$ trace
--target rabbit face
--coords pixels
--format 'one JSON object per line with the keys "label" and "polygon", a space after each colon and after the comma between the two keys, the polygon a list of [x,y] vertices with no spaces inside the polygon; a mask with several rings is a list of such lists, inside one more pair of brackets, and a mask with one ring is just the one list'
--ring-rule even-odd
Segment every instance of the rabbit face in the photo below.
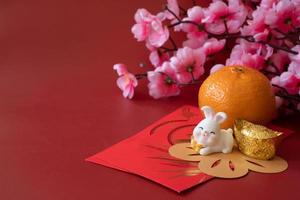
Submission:
{"label": "rabbit face", "polygon": [[193,135],[197,143],[201,144],[205,146],[214,146],[218,141],[220,137],[220,128],[219,124],[226,120],[227,117],[225,113],[221,112],[216,113],[215,115],[213,111],[210,107],[206,106],[204,106],[200,109],[204,112],[205,118],[194,128],[193,133]]}
{"label": "rabbit face", "polygon": [[212,146],[216,143],[218,139],[218,135],[220,131],[220,127],[219,127],[218,123],[210,119],[204,119],[195,127],[193,131],[193,135],[195,139],[198,143],[203,145],[206,146]]}

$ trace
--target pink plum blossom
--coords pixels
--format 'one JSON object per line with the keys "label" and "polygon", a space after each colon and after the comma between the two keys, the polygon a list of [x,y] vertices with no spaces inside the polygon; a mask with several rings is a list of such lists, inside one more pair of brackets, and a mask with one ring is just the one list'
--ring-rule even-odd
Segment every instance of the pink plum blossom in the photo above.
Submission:
{"label": "pink plum blossom", "polygon": [[[177,0],[168,0],[167,7],[170,11],[166,10],[165,13],[167,19],[171,20],[171,24],[174,24],[178,22],[178,20],[177,18],[181,17],[180,16],[180,11],[179,6]],[[176,31],[180,31],[180,26],[175,26],[174,29]],[[172,11],[173,13],[169,12]],[[177,17],[173,16],[176,15]]]}
{"label": "pink plum blossom", "polygon": [[222,64],[217,64],[213,66],[210,71],[210,74],[214,73],[219,70],[223,68],[224,67],[226,66]]}
{"label": "pink plum blossom", "polygon": [[241,28],[241,34],[245,36],[252,35],[256,41],[266,41],[270,31],[269,31],[268,27],[265,23],[265,14],[267,11],[266,9],[262,7],[258,7],[252,14],[252,20],[248,20],[246,25]]}
{"label": "pink plum blossom", "polygon": [[203,65],[205,61],[205,56],[202,50],[201,49],[197,50],[194,50],[190,48],[186,47],[185,47],[183,48],[182,48],[177,51],[175,56],[174,56],[170,59],[171,63],[171,65],[174,69],[176,73],[176,77],[179,82],[179,83],[183,83],[185,84],[197,79],[204,73],[204,70]]}
{"label": "pink plum blossom", "polygon": [[170,62],[164,62],[161,66],[157,68],[153,71],[148,71],[147,75],[149,82],[148,86],[149,90],[149,95],[156,99],[158,99],[164,97],[176,96],[180,94],[180,90],[179,86],[176,82],[176,77],[174,69],[171,66]]}
{"label": "pink plum blossom", "polygon": [[118,87],[123,91],[123,97],[131,99],[134,95],[134,89],[138,84],[138,82],[136,78],[133,74],[129,73],[125,65],[123,64],[115,64],[113,67],[114,71],[115,69],[116,71],[119,76],[119,77],[116,82]]}
{"label": "pink plum blossom", "polygon": [[[265,61],[273,54],[273,49],[267,46],[257,43],[250,43],[245,41],[241,41],[239,45],[238,43],[232,50],[230,56],[231,57],[226,60],[226,65],[241,65],[253,68],[259,70],[261,70],[264,66]],[[223,67],[225,65],[218,65],[220,64],[213,66],[211,70],[211,74]]]}
{"label": "pink plum blossom", "polygon": [[278,3],[279,0],[261,0],[260,4],[260,8],[261,7],[265,9],[268,9],[272,8],[274,4]]}
{"label": "pink plum blossom", "polygon": [[284,101],[281,97],[275,96],[275,100],[276,106],[277,109],[281,107],[283,105]]}
{"label": "pink plum blossom", "polygon": [[151,52],[149,56],[149,59],[152,65],[155,67],[161,66],[163,62],[167,61],[169,58],[169,54],[167,53],[162,53],[157,50],[155,50]]}
{"label": "pink plum blossom", "polygon": [[121,76],[128,73],[128,71],[125,65],[121,63],[117,64],[116,63],[113,67],[114,71],[115,69],[117,73],[120,77]]}
{"label": "pink plum blossom", "polygon": [[254,50],[248,46],[242,44],[237,45],[233,48],[229,59],[226,60],[226,65],[242,65],[256,69],[260,70],[261,69],[263,68],[265,58],[261,55],[262,49],[260,45],[259,45],[256,47],[254,47],[259,49]]}
{"label": "pink plum blossom", "polygon": [[296,6],[300,6],[300,0],[292,0],[292,3]]}
{"label": "pink plum blossom", "polygon": [[262,41],[267,41],[269,34],[269,30],[268,29],[264,29],[264,31],[263,32],[259,32],[253,35],[253,38],[256,39],[254,40],[259,42]]}
{"label": "pink plum blossom", "polygon": [[296,8],[292,2],[293,1],[287,0],[279,0],[277,4],[273,4],[272,8],[267,11],[265,19],[265,23],[269,25],[272,28],[277,28],[284,32],[287,32],[294,28],[292,27],[298,26],[300,25],[299,12],[297,12]]}
{"label": "pink plum blossom", "polygon": [[262,57],[256,54],[252,54],[243,52],[244,53],[240,54],[241,56],[240,58],[234,57],[232,57],[226,61],[226,65],[241,65],[249,67],[256,69],[262,69],[264,61]]}
{"label": "pink plum blossom", "polygon": [[197,49],[203,46],[203,45],[207,39],[207,34],[204,32],[190,32],[188,33],[187,34],[187,40],[182,43],[183,47],[188,47],[193,49]]}
{"label": "pink plum blossom", "polygon": [[288,72],[284,72],[279,76],[275,76],[277,77],[272,78],[271,83],[284,88],[291,94],[298,94],[299,92],[299,88],[300,80],[294,73],[287,71]]}
{"label": "pink plum blossom", "polygon": [[[282,51],[279,51],[275,53],[270,57],[271,64],[275,66],[271,67],[269,67],[270,71],[276,72],[280,72],[280,73],[284,71],[286,71],[286,69],[288,65],[290,62],[290,61],[289,57],[287,53]],[[277,69],[277,70],[273,68],[276,67]]]}
{"label": "pink plum blossom", "polygon": [[[195,6],[189,9],[188,9],[187,13],[187,17],[182,20],[185,21],[192,21],[198,24],[202,24],[201,23],[205,16],[204,14],[204,10],[202,7],[198,6]],[[193,24],[188,23],[185,23],[181,24],[181,29],[185,32],[195,32],[202,31],[198,29],[200,28],[198,27]]]}
{"label": "pink plum blossom", "polygon": [[264,58],[266,60],[272,56],[274,50],[271,46],[267,45],[265,45],[261,47],[266,47],[262,49],[264,50],[261,50],[264,51],[265,49],[265,53],[263,52]]}
{"label": "pink plum blossom", "polygon": [[[206,29],[210,32],[216,34],[221,34],[225,32],[227,27],[229,33],[234,33],[238,32],[241,26],[244,22],[247,16],[247,10],[245,6],[238,0],[229,0],[228,5],[226,4],[222,1],[216,1],[210,4],[207,10],[205,10],[205,18],[201,21],[206,24]],[[225,25],[226,22],[226,27]]]}
{"label": "pink plum blossom", "polygon": [[295,75],[299,80],[300,78],[300,63],[299,63],[292,61],[289,66],[288,69],[288,71],[294,74],[295,74]]}
{"label": "pink plum blossom", "polygon": [[255,54],[259,55],[265,59],[266,60],[270,58],[273,53],[273,48],[268,45],[266,45],[259,43],[253,43],[245,41],[241,41],[240,43],[243,49],[247,52],[252,53],[250,54]]}
{"label": "pink plum blossom", "polygon": [[135,38],[139,41],[146,41],[146,45],[148,48],[155,47],[160,47],[168,40],[169,36],[169,31],[167,27],[163,26],[162,22],[165,18],[165,14],[164,13],[160,13],[155,16],[150,13],[145,9],[138,9],[135,15],[135,19],[136,23],[132,28],[131,30],[134,35]]}
{"label": "pink plum blossom", "polygon": [[223,49],[226,42],[226,40],[225,39],[219,40],[218,40],[215,38],[211,38],[207,40],[204,44],[202,48],[203,48],[204,53],[206,56],[214,54],[218,52]]}

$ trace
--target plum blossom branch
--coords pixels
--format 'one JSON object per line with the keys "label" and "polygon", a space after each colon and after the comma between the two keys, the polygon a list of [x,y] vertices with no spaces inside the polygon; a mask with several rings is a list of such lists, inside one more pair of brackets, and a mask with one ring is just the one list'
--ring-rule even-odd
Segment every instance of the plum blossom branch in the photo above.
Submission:
{"label": "plum blossom branch", "polygon": [[298,95],[290,95],[288,91],[283,87],[279,86],[275,84],[272,84],[273,87],[280,89],[281,92],[275,94],[278,96],[279,96],[283,97],[288,98],[295,101],[300,102],[300,96]]}
{"label": "plum blossom branch", "polygon": [[266,74],[269,74],[277,76],[281,74],[279,73],[274,72],[264,69],[263,69],[260,71]]}
{"label": "plum blossom branch", "polygon": [[186,20],[182,20],[172,11],[166,7],[166,10],[172,14],[172,15],[179,21],[168,26],[170,28],[177,26],[181,24],[190,24],[194,25],[201,30],[205,31],[210,37],[215,37],[220,39],[233,38],[240,38],[244,39],[249,42],[255,42],[260,43],[266,45],[268,45],[273,48],[276,49],[282,50],[296,55],[297,53],[297,52],[284,47],[279,46],[263,41],[257,41],[253,38],[254,37],[249,35],[247,36],[242,36],[240,32],[232,34],[229,33],[227,24],[226,19],[223,19],[223,21],[225,29],[225,33],[221,34],[215,34],[210,32],[205,29],[205,27],[198,23],[193,21]]}
{"label": "plum blossom branch", "polygon": [[280,40],[288,39],[293,42],[297,44],[299,44],[300,42],[299,37],[299,33],[297,32],[290,32],[286,33],[282,31],[277,28],[276,28],[273,30],[281,34],[282,36],[281,38],[277,38],[278,40],[282,39]]}
{"label": "plum blossom branch", "polygon": [[171,42],[173,46],[174,51],[175,50],[178,50],[178,48],[175,41],[174,40],[170,35],[169,39]]}
{"label": "plum blossom branch", "polygon": [[[210,70],[210,64],[214,65],[211,70],[212,73],[223,67],[218,58],[222,51],[226,54],[231,51],[224,65],[242,65],[257,69],[266,75],[272,84],[277,96],[286,108],[292,110],[300,110],[300,20],[300,14],[299,10],[300,4],[299,0],[291,0],[273,1],[269,0],[261,1],[213,1],[206,9],[198,5],[196,0],[192,0],[192,7],[187,9],[180,6],[176,0],[168,0],[164,10],[155,15],[144,9],[138,9],[135,15],[136,24],[130,29],[138,41],[144,41],[150,52],[149,59],[154,68],[144,73],[132,74],[122,65],[115,68],[119,76],[117,82],[118,86],[123,92],[123,97],[132,98],[138,80],[147,78],[149,82],[148,86],[150,95],[154,98],[159,98],[179,95],[181,88],[191,85],[200,84],[205,70]],[[177,41],[179,37],[174,36],[179,32],[184,33],[187,39],[183,41]]]}
{"label": "plum blossom branch", "polygon": [[225,29],[225,36],[228,36],[229,34],[227,23],[225,19],[223,19],[223,21]]}
{"label": "plum blossom branch", "polygon": [[252,36],[249,36],[245,37],[239,37],[242,38],[248,41],[249,42],[256,42],[262,44],[267,45],[275,49],[285,51],[292,54],[296,55],[299,53],[297,52],[292,50],[285,47],[275,45],[275,44],[270,43],[263,41],[255,41],[253,37]]}
{"label": "plum blossom branch", "polygon": [[169,52],[173,52],[179,50],[176,48],[169,48],[162,46],[163,47],[158,47],[163,50],[164,50],[163,53]]}
{"label": "plum blossom branch", "polygon": [[175,14],[172,10],[167,7],[169,6],[165,6],[165,11],[166,9],[169,13],[173,15],[173,17],[174,17],[179,21],[181,21],[180,17]]}
{"label": "plum blossom branch", "polygon": [[276,75],[279,75],[280,73],[280,71],[276,65],[272,62],[270,64],[271,68],[272,66],[275,71],[276,71]]}
{"label": "plum blossom branch", "polygon": [[184,21],[179,21],[173,24],[169,25],[170,28],[184,23],[191,24],[196,26],[200,29],[202,29],[211,37],[215,37],[219,39],[234,38],[240,38],[245,40],[249,42],[254,42],[262,44],[267,45],[275,49],[282,50],[296,55],[298,52],[291,50],[287,48],[263,41],[256,41],[253,36],[247,35],[249,36],[244,36],[239,33],[230,34],[228,33],[228,29],[226,24],[226,20],[224,20],[224,24],[226,31],[224,34],[215,34],[208,31],[199,24],[192,21],[188,21],[186,20]]}
{"label": "plum blossom branch", "polygon": [[134,74],[134,76],[135,76],[137,80],[142,79],[147,77],[147,73],[142,73],[138,74]]}

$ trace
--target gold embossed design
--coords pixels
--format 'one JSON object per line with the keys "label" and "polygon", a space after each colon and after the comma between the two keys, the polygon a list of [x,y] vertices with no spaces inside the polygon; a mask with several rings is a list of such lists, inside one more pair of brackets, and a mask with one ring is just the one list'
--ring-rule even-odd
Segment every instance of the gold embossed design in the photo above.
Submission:
{"label": "gold embossed design", "polygon": [[286,161],[281,158],[277,156],[270,160],[262,160],[251,158],[243,154],[236,149],[234,149],[232,153],[225,154],[221,153],[217,153],[206,156],[202,156],[198,153],[194,151],[190,144],[191,143],[179,143],[174,145],[169,148],[169,154],[173,157],[188,161],[199,161],[198,167],[200,171],[207,174],[215,177],[226,178],[234,178],[241,177],[247,174],[249,170],[264,173],[276,173],[281,172],[287,169],[288,165]]}
{"label": "gold embossed design", "polygon": [[267,160],[271,159],[275,156],[278,143],[280,142],[282,133],[280,132],[274,131],[263,126],[254,124],[249,122],[245,120],[236,120],[234,128],[234,134],[241,152],[250,157],[258,159]]}

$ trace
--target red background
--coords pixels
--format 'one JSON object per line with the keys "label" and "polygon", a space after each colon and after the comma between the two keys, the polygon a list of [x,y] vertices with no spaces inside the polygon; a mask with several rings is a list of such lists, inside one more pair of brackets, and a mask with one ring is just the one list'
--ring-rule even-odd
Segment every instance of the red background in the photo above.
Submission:
{"label": "red background", "polygon": [[[130,136],[168,113],[185,104],[197,105],[197,87],[186,88],[180,97],[157,101],[149,98],[145,87],[147,82],[143,80],[133,101],[123,99],[115,84],[116,74],[112,70],[112,65],[117,62],[124,62],[136,71],[138,63],[147,59],[147,52],[142,44],[135,41],[130,32],[136,8],[144,7],[156,12],[161,9],[164,1],[138,0],[125,1],[93,0],[25,0],[1,0],[0,5],[0,199],[44,199],[130,199],[169,199],[179,197],[176,193],[145,179],[133,175],[85,162],[85,158],[117,142]],[[230,180],[215,179],[180,195],[190,199],[240,198],[247,199],[281,199],[286,198],[299,199],[300,161],[299,149],[300,151],[299,117],[292,119],[288,118],[277,122],[298,131],[281,145],[280,153],[288,160],[290,165],[288,171],[280,174],[271,175],[251,173],[245,178]]]}

